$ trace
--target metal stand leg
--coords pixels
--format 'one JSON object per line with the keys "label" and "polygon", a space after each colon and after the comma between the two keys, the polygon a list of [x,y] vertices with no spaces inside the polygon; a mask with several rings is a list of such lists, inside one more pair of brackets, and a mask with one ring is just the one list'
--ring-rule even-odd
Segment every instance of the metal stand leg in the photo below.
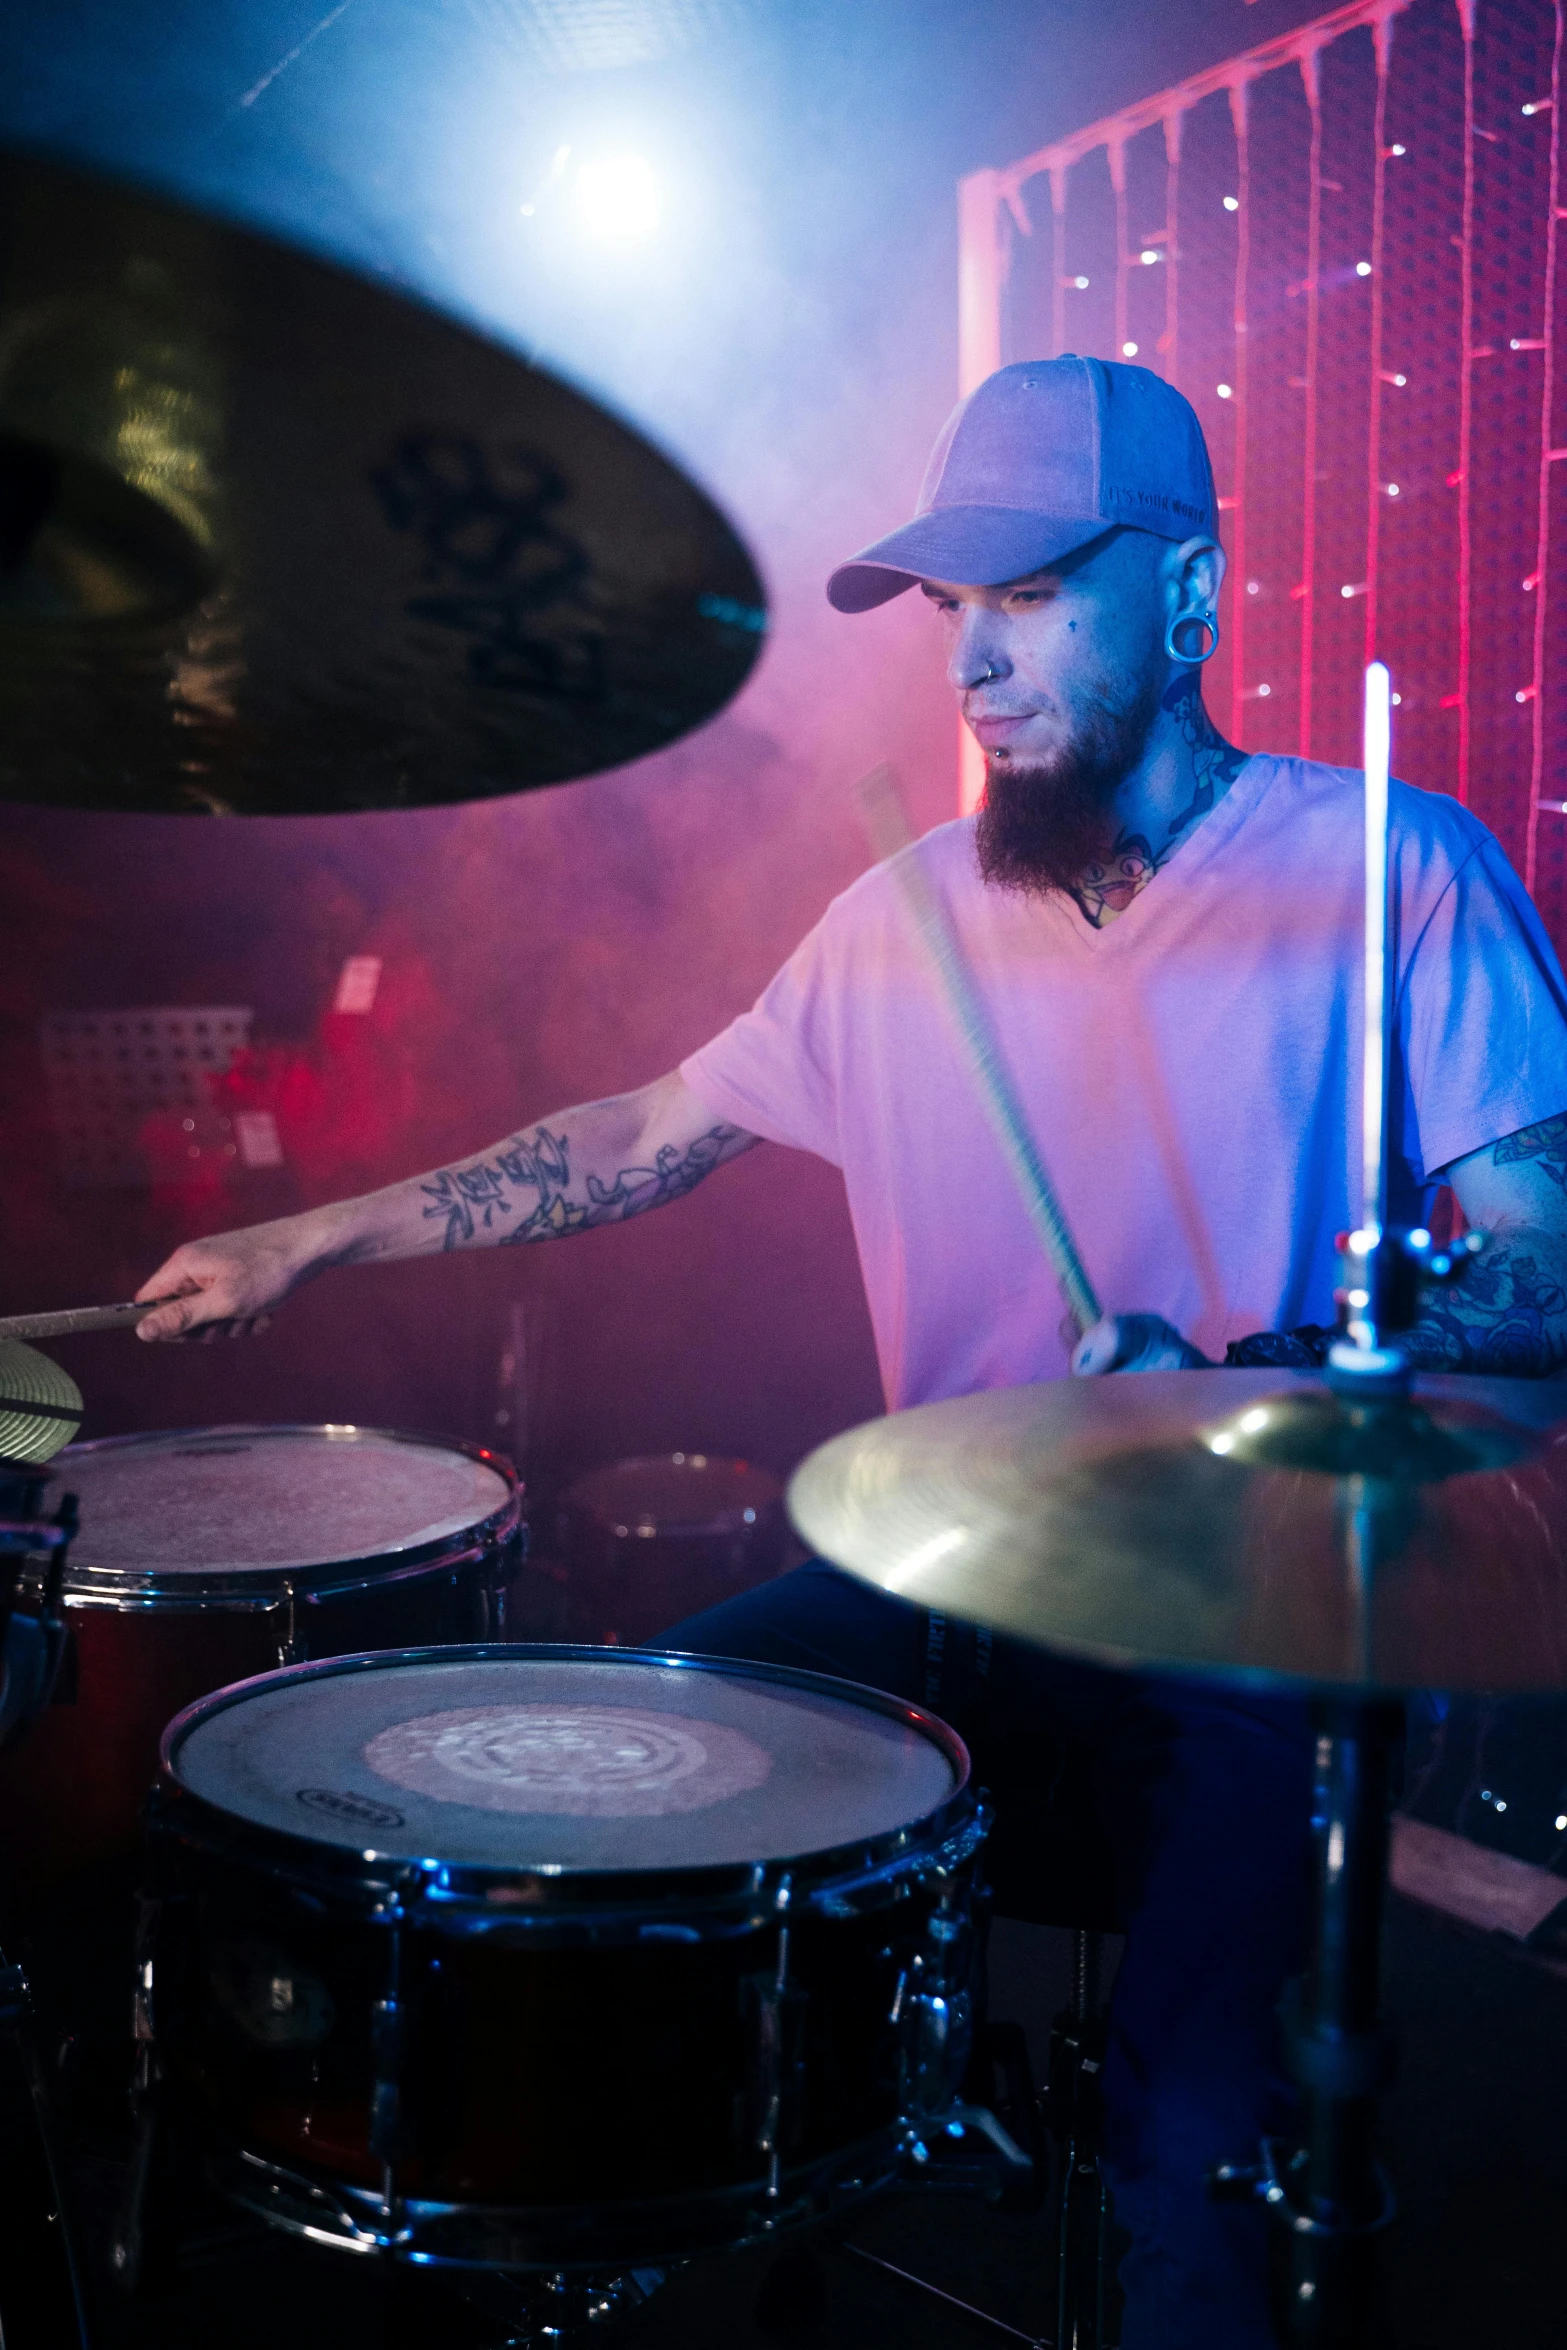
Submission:
{"label": "metal stand leg", "polygon": [[1265,2141],[1260,2165],[1222,2169],[1213,2182],[1217,2194],[1263,2195],[1275,2224],[1276,2329],[1287,2350],[1373,2350],[1383,2337],[1377,2306],[1377,2238],[1394,2214],[1393,2196],[1374,2151],[1374,2100],[1393,2072],[1391,2024],[1380,2013],[1380,1935],[1387,1862],[1389,1767],[1404,1726],[1399,1706],[1330,1701],[1319,1704],[1314,1818],[1316,1917],[1308,1974],[1288,1987],[1281,2008],[1288,2062],[1303,2091],[1303,2140],[1295,2150]]}
{"label": "metal stand leg", "polygon": [[1057,2018],[1052,2031],[1049,2076],[1050,2123],[1061,2149],[1057,2275],[1057,2350],[1106,2350],[1110,2212],[1100,2159],[1102,2120],[1101,2084],[1106,2034],[1099,1994],[1103,1936],[1080,1930],[1075,1937],[1071,2005]]}

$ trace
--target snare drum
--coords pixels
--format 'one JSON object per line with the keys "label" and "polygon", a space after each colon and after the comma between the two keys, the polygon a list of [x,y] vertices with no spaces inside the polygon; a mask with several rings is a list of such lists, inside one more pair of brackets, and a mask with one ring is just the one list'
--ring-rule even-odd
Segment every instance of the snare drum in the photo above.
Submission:
{"label": "snare drum", "polygon": [[0,1847],[8,1888],[25,1909],[60,1882],[116,1858],[135,1864],[140,1809],[156,1772],[160,1731],[193,1698],[281,1664],[363,1650],[493,1637],[519,1545],[520,1486],[506,1462],[474,1447],[412,1435],[344,1426],[269,1426],[139,1434],[68,1447],[50,1464],[49,1503],[76,1494],[82,1522],[63,1585],[72,1654],[53,1703],[0,1765]]}
{"label": "snare drum", "polygon": [[983,1831],[962,1743],[942,1723],[901,1701],[804,1671],[630,1652],[541,1646],[355,1658],[270,1675],[199,1702],[169,1727],[150,1815],[148,1941],[139,1961],[142,2019],[164,2085],[205,2129],[220,2182],[240,2203],[317,2240],[443,2263],[511,2268],[628,2263],[734,2242],[890,2173],[904,2116],[948,2109],[966,2062],[972,1861]]}

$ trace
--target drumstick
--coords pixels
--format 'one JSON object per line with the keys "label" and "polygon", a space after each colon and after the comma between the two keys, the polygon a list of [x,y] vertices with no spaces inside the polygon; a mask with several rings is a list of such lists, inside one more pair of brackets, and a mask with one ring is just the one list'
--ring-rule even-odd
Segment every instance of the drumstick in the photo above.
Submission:
{"label": "drumstick", "polygon": [[1390,749],[1390,675],[1384,663],[1374,662],[1365,671],[1363,753],[1365,783],[1363,1052],[1362,1069],[1362,1227],[1380,1234],[1385,1208],[1386,1045],[1387,992],[1386,959],[1388,810]]}
{"label": "drumstick", "polygon": [[22,1340],[49,1339],[133,1327],[142,1317],[173,1301],[168,1297],[139,1303],[131,1302],[0,1318],[0,1337]]}
{"label": "drumstick", "polygon": [[864,821],[876,854],[897,882],[943,990],[984,1105],[1023,1201],[1080,1334],[1101,1319],[1101,1308],[1003,1062],[954,931],[917,858],[899,855],[913,843],[891,769],[884,763],[862,777],[856,788]]}

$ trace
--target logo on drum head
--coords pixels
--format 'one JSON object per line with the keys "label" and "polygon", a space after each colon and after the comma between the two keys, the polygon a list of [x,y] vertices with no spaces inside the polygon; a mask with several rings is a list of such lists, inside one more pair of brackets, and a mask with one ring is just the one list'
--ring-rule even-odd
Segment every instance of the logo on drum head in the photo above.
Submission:
{"label": "logo on drum head", "polygon": [[404,1815],[396,1810],[359,1795],[315,1787],[306,1787],[295,1791],[301,1804],[353,1825],[387,1828],[401,1827],[404,1823]]}

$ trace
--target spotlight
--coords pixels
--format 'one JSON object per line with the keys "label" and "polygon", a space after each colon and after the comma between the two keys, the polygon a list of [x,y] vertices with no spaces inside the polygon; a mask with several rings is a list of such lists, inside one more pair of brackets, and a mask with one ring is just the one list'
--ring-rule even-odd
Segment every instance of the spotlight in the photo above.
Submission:
{"label": "spotlight", "polygon": [[1246,591],[1249,596],[1255,596],[1261,593],[1261,582],[1257,580],[1249,580],[1246,585]]}
{"label": "spotlight", "polygon": [[1401,693],[1395,690],[1390,694],[1390,699],[1393,706],[1400,706],[1402,702],[1402,697]]}
{"label": "spotlight", "polygon": [[1217,396],[1223,400],[1229,400],[1233,395],[1233,389],[1229,384],[1221,382],[1216,387]]}
{"label": "spotlight", "polygon": [[1396,143],[1389,148],[1389,155],[1394,158],[1402,158],[1407,152],[1406,146],[1401,143]]}
{"label": "spotlight", "polygon": [[583,165],[577,177],[577,191],[587,226],[593,234],[605,238],[639,240],[651,234],[658,226],[661,210],[658,184],[647,162],[639,156],[628,155],[597,159]]}
{"label": "spotlight", "polygon": [[1139,258],[1142,265],[1154,265],[1158,263],[1160,256],[1157,250],[1150,248],[1141,250]]}
{"label": "spotlight", "polygon": [[1134,358],[1138,355],[1139,345],[1134,341],[1128,340],[1121,345],[1122,356],[1128,359]]}
{"label": "spotlight", "polygon": [[1236,212],[1239,208],[1239,198],[1232,195],[1226,195],[1223,199],[1223,208],[1230,212]]}
{"label": "spotlight", "polygon": [[1368,261],[1363,260],[1356,263],[1355,272],[1357,276],[1364,278],[1372,275],[1372,264]]}
{"label": "spotlight", "polygon": [[1089,276],[1079,274],[1071,282],[1076,290],[1087,290],[1090,284]]}

